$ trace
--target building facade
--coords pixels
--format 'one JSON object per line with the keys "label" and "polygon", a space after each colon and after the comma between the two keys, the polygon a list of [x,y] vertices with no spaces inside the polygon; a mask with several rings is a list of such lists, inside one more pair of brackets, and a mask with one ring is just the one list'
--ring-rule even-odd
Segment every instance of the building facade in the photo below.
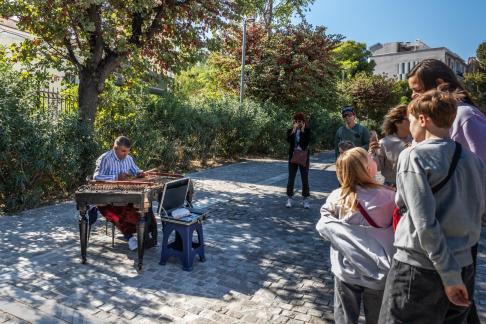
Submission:
{"label": "building facade", "polygon": [[[30,34],[26,32],[19,30],[17,26],[16,21],[11,19],[6,19],[0,18],[0,47],[8,49],[11,45],[15,44],[19,44],[28,39],[33,39],[34,37]],[[63,78],[67,78],[63,72],[53,69],[48,69],[49,77],[50,77],[49,82],[48,88],[61,89],[62,83]],[[23,67],[18,63],[14,65],[14,68],[21,71]],[[76,80],[72,81],[76,83]]]}
{"label": "building facade", "polygon": [[31,38],[29,34],[18,29],[14,20],[0,18],[0,46],[7,47],[14,43],[20,43],[26,39]]}
{"label": "building facade", "polygon": [[462,78],[467,69],[467,64],[456,54],[445,47],[431,48],[420,40],[413,43],[409,42],[395,42],[383,44],[379,43],[369,47],[372,54],[370,59],[374,61],[376,65],[374,69],[374,74],[384,75],[397,80],[406,80],[409,72],[420,62],[425,59],[437,59],[447,64],[458,76]]}

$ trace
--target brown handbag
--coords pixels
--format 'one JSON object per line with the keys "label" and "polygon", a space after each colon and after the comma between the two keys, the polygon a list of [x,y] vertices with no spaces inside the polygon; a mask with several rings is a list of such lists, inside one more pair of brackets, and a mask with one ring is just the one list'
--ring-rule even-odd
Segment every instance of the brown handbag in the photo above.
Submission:
{"label": "brown handbag", "polygon": [[290,163],[295,164],[301,165],[301,166],[305,167],[307,163],[308,155],[308,150],[294,149]]}

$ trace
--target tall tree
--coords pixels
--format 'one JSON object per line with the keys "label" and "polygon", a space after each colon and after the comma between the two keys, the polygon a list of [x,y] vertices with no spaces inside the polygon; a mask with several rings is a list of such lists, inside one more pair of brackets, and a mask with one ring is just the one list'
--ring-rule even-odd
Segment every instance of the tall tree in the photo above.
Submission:
{"label": "tall tree", "polygon": [[365,43],[361,43],[351,40],[342,42],[334,51],[333,49],[333,54],[340,67],[341,71],[341,76],[346,78],[350,78],[359,72],[372,73],[375,65],[374,61],[369,61],[370,55],[371,57],[371,52],[367,50]]}
{"label": "tall tree", "polygon": [[280,27],[289,23],[292,16],[296,14],[303,18],[304,16],[304,12],[309,9],[309,6],[313,4],[315,0],[256,0],[252,1],[248,1],[246,5],[246,14],[249,16],[256,16],[260,23],[262,23],[267,34],[270,35],[274,27]]}
{"label": "tall tree", "polygon": [[20,58],[32,58],[41,59],[57,68],[75,71],[79,76],[78,100],[81,119],[91,127],[95,118],[99,96],[103,89],[107,77],[124,63],[134,62],[142,57],[149,57],[152,63],[161,71],[174,71],[193,59],[198,50],[203,48],[212,30],[216,30],[236,17],[239,9],[239,0],[13,0],[0,2],[0,17],[16,17],[20,28],[35,35],[34,39],[26,40],[18,49]]}
{"label": "tall tree", "polygon": [[[271,38],[266,34],[264,25],[255,24],[248,31],[248,39],[246,60],[247,84],[247,94],[261,101],[270,101],[278,105],[288,107],[289,109],[308,108],[312,105],[325,106],[332,106],[329,104],[335,97],[335,74],[336,68],[330,53],[341,40],[340,36],[332,35],[326,35],[326,27],[313,27],[304,23],[295,26],[289,25],[275,30]],[[241,33],[238,29],[231,33],[226,33],[223,51],[210,57],[209,63],[214,65],[220,73],[218,77],[221,87],[237,92],[239,91],[239,81],[241,49]]]}
{"label": "tall tree", "polygon": [[476,53],[477,58],[479,61],[483,69],[486,69],[486,41],[484,42],[482,42],[478,47]]}
{"label": "tall tree", "polygon": [[371,75],[361,72],[351,79],[341,83],[340,86],[341,93],[345,94],[343,100],[348,104],[352,104],[355,108],[359,117],[363,119],[372,119],[380,124],[384,116],[389,109],[400,102],[402,92],[399,86],[395,86],[395,81],[388,79],[381,75]]}

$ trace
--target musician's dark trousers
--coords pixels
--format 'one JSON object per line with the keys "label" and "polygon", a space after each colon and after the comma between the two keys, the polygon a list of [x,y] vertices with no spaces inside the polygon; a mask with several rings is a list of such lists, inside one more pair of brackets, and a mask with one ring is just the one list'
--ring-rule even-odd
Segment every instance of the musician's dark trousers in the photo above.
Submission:
{"label": "musician's dark trousers", "polygon": [[298,168],[300,172],[302,184],[302,197],[306,197],[310,196],[308,176],[309,172],[309,158],[305,167],[301,165],[295,164],[288,162],[288,170],[289,174],[287,186],[287,196],[292,197],[294,193],[294,183]]}

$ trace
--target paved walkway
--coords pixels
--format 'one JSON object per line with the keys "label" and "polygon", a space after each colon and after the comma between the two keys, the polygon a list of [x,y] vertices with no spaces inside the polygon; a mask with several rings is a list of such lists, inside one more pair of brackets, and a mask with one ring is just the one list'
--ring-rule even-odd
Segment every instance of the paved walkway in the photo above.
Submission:
{"label": "paved walkway", "polygon": [[[209,206],[211,215],[204,228],[207,262],[199,263],[196,259],[193,272],[184,272],[174,258],[165,266],[158,265],[160,247],[146,251],[143,272],[137,273],[133,266],[137,253],[128,251],[126,242],[118,239],[111,248],[111,237],[105,234],[104,221],[100,219],[97,223],[88,248],[88,265],[81,265],[76,212],[73,202],[31,210],[20,215],[0,217],[0,323],[102,323],[107,322],[154,323],[161,322],[202,323],[332,323],[333,287],[329,259],[329,245],[318,237],[314,228],[319,216],[318,211],[328,193],[337,186],[331,153],[326,153],[313,158],[310,174],[311,190],[314,198],[310,210],[304,210],[300,205],[290,209],[284,208],[287,167],[286,161],[266,160],[254,160],[203,171],[190,175],[196,182],[196,202]],[[483,236],[478,271],[477,298],[482,314],[486,314],[486,271],[485,238]]]}

